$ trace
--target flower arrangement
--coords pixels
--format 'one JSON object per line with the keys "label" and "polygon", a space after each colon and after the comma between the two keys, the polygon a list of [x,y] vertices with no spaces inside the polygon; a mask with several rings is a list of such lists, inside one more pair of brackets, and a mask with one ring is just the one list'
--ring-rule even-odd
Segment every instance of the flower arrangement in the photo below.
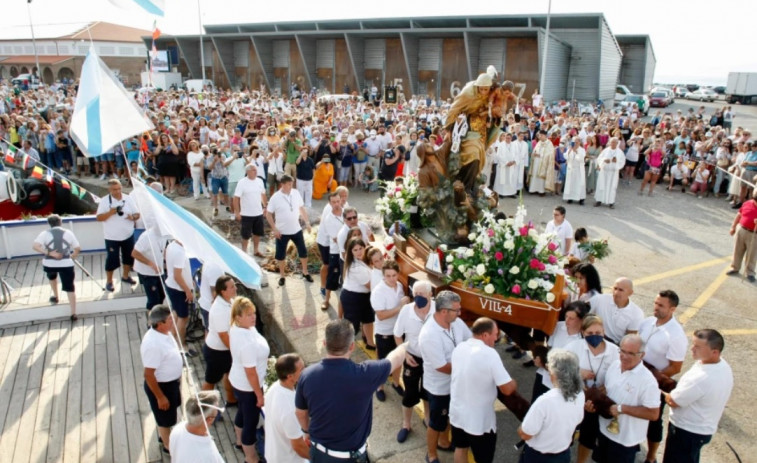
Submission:
{"label": "flower arrangement", "polygon": [[588,256],[592,257],[598,260],[601,260],[608,256],[611,252],[607,239],[603,240],[593,240],[587,241],[578,245],[579,249],[584,252]]}
{"label": "flower arrangement", "polygon": [[497,219],[489,212],[485,212],[482,220],[477,223],[468,237],[471,244],[467,247],[460,247],[446,253],[445,262],[447,266],[445,281],[459,281],[466,287],[483,291],[487,295],[497,294],[506,297],[520,298],[539,301],[554,302],[555,296],[551,292],[558,275],[564,274],[565,257],[561,255],[554,235],[538,232],[531,221],[526,222],[526,208],[520,204],[514,218]]}
{"label": "flower arrangement", "polygon": [[[384,196],[378,199],[376,202],[375,210],[382,215],[386,227],[398,221],[408,226],[412,225],[410,219],[411,215],[418,212],[418,207],[416,203],[419,192],[418,180],[416,174],[411,174],[400,181],[396,180],[392,181],[380,182],[385,192]],[[421,221],[426,226],[425,215],[421,213]]]}

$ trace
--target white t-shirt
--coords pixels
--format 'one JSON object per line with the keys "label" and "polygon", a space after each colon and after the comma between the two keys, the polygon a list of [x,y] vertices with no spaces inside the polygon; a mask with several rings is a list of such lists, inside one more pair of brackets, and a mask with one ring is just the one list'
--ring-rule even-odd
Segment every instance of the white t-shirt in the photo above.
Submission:
{"label": "white t-shirt", "polygon": [[171,431],[170,436],[170,441],[171,463],[225,463],[217,448],[211,435],[201,436],[190,433],[186,428],[186,421],[182,421],[175,426]]}
{"label": "white t-shirt", "polygon": [[[187,154],[187,163],[190,167],[190,171],[195,174],[202,174],[204,167],[204,154],[200,151],[189,151]],[[199,165],[195,166],[196,163],[199,163]]]}
{"label": "white t-shirt", "polygon": [[300,214],[300,208],[304,206],[302,198],[300,194],[296,189],[292,189],[288,195],[281,190],[277,191],[271,198],[267,206],[267,211],[275,214],[275,224],[280,233],[284,235],[293,235],[302,230],[299,222]]}
{"label": "white t-shirt", "polygon": [[143,338],[140,349],[143,367],[154,369],[156,380],[160,383],[173,381],[179,379],[182,373],[182,359],[177,345],[173,337],[169,334],[163,334],[153,329],[149,329]]}
{"label": "white t-shirt", "polygon": [[454,347],[472,337],[470,330],[464,322],[458,318],[451,325],[449,330],[445,329],[437,323],[433,316],[422,327],[418,340],[424,364],[423,373],[423,387],[432,394],[441,396],[450,394],[451,376],[436,370],[450,363]]}
{"label": "white t-shirt", "polygon": [[579,339],[568,344],[565,349],[575,354],[579,360],[579,368],[585,370],[590,371],[594,373],[595,379],[591,380],[585,380],[587,387],[604,385],[606,373],[609,368],[615,361],[619,359],[619,347],[609,342],[604,342],[605,347],[604,351],[596,355],[592,353],[588,344],[584,339]]}
{"label": "white t-shirt", "polygon": [[[383,280],[377,287],[372,290],[370,299],[372,308],[376,312],[393,309],[400,305],[400,301],[404,295],[404,286],[398,281],[396,287],[391,289]],[[383,320],[376,319],[374,323],[374,333],[385,336],[389,335],[393,335],[395,323],[397,319],[397,315]]]}
{"label": "white t-shirt", "polygon": [[233,196],[240,198],[240,212],[242,216],[249,217],[256,217],[263,215],[263,200],[262,198],[265,194],[265,187],[263,181],[257,177],[252,180],[245,176],[238,183]]}
{"label": "white t-shirt", "polygon": [[371,268],[371,290],[375,289],[382,281],[383,283],[383,270],[380,268]]}
{"label": "white t-shirt", "polygon": [[[38,235],[34,242],[42,245],[47,251],[56,251],[68,256],[81,246],[72,231],[64,229],[60,227],[54,227],[63,230],[61,239],[62,243],[53,243],[55,242],[52,230],[45,230]],[[42,261],[44,267],[56,268],[73,267],[74,263],[70,257],[66,257],[58,260],[48,257],[44,257]]]}
{"label": "white t-shirt", "polygon": [[134,270],[139,274],[146,276],[158,276],[163,274],[164,254],[167,241],[166,237],[162,237],[155,229],[150,229],[142,233],[134,246],[134,250],[140,253],[147,259],[156,264],[160,272],[156,272],[149,266],[135,259],[134,262]]}
{"label": "white t-shirt", "polygon": [[703,364],[699,360],[682,376],[676,388],[672,391],[671,396],[679,407],[671,408],[669,420],[677,427],[693,433],[704,435],[713,435],[717,430],[718,424],[733,388],[733,376],[731,368],[727,362],[721,358],[719,362],[714,364]]}
{"label": "white t-shirt", "polygon": [[650,364],[659,370],[663,370],[668,367],[671,361],[681,362],[685,359],[688,343],[688,339],[681,325],[675,318],[671,318],[668,322],[661,326],[656,326],[657,320],[655,317],[649,317],[642,321],[639,330],[639,334],[645,344],[645,350],[644,361]]}
{"label": "white t-shirt", "polygon": [[558,348],[563,348],[572,342],[578,340],[582,340],[582,336],[580,330],[576,333],[572,335],[568,333],[567,327],[565,321],[561,321],[556,324],[555,332],[549,337],[547,344],[549,347]]}
{"label": "white t-shirt", "polygon": [[231,303],[226,301],[219,294],[214,301],[209,312],[208,321],[208,333],[205,340],[208,347],[218,351],[225,351],[229,350],[221,339],[218,333],[224,332],[228,334],[231,323],[230,321],[231,313]]}
{"label": "white t-shirt", "polygon": [[543,453],[559,453],[565,450],[570,446],[574,432],[577,426],[584,419],[584,409],[585,397],[582,391],[572,400],[566,401],[559,389],[553,389],[540,396],[530,407],[521,425],[523,432],[534,437],[527,441],[527,445],[533,449]]}
{"label": "white t-shirt", "polygon": [[179,291],[184,291],[176,279],[175,274],[176,269],[181,270],[181,277],[188,287],[192,289],[192,279],[190,262],[183,246],[176,241],[172,241],[166,248],[166,269],[167,277],[165,281],[166,286]]}
{"label": "white t-shirt", "polygon": [[361,261],[354,261],[350,267],[344,279],[343,285],[343,289],[357,293],[370,293],[370,290],[365,284],[370,284],[371,274],[371,270],[368,265]]}
{"label": "white t-shirt", "polygon": [[413,302],[404,305],[398,314],[393,333],[395,337],[400,337],[405,336],[405,341],[407,344],[407,352],[418,357],[422,356],[419,344],[419,337],[421,329],[426,322],[435,312],[435,302],[432,298],[430,302],[430,308],[424,319],[421,319],[415,311],[415,303]]}
{"label": "white t-shirt", "polygon": [[570,223],[566,219],[559,225],[555,224],[554,220],[550,220],[547,224],[545,231],[546,234],[554,234],[560,247],[560,254],[567,255],[568,250],[566,247],[566,240],[572,240],[574,236],[574,232]]}
{"label": "white t-shirt", "polygon": [[135,225],[134,221],[126,219],[127,215],[133,215],[139,213],[132,198],[126,194],[122,194],[122,200],[117,200],[109,194],[101,198],[96,213],[98,215],[105,213],[118,206],[122,207],[123,215],[114,214],[102,223],[103,225],[104,237],[106,240],[119,241],[123,241],[133,236]]}
{"label": "white t-shirt", "polygon": [[322,246],[329,246],[329,241],[324,229],[323,224],[328,214],[332,214],[332,208],[330,203],[327,203],[324,207],[321,216],[320,221],[320,225],[318,228],[316,238],[317,243]]}
{"label": "white t-shirt", "polygon": [[211,288],[215,288],[218,278],[224,275],[224,270],[216,263],[208,259],[203,263],[201,276],[199,305],[204,310],[209,312],[212,306],[213,300],[212,292]]}
{"label": "white t-shirt", "polygon": [[[611,365],[606,373],[605,384],[608,397],[620,405],[641,406],[649,408],[655,408],[660,406],[660,393],[658,384],[651,372],[641,362],[631,370],[622,372],[619,359]],[[645,440],[649,421],[644,419],[638,418],[625,414],[619,414],[618,421],[620,430],[619,434],[612,434],[606,429],[611,420],[600,416],[600,432],[609,439],[626,447],[637,445]]]}
{"label": "white t-shirt", "polygon": [[636,304],[629,300],[628,305],[621,309],[617,307],[611,294],[599,294],[590,299],[591,313],[595,313],[602,319],[605,333],[606,336],[615,341],[616,345],[628,331],[638,331],[640,324],[644,317],[642,310]]}
{"label": "white t-shirt", "polygon": [[305,463],[308,461],[298,455],[292,447],[291,440],[300,438],[304,435],[295,413],[295,391],[283,387],[278,380],[269,389],[265,395],[265,405],[266,417],[264,425],[266,439],[265,452],[266,461],[281,463]]}
{"label": "white t-shirt", "polygon": [[319,229],[323,231],[324,246],[329,246],[329,254],[339,254],[339,249],[337,239],[339,231],[344,224],[344,220],[341,215],[335,215],[332,209],[327,216],[325,215]]}
{"label": "white t-shirt", "polygon": [[255,367],[261,389],[265,383],[264,380],[267,368],[267,361],[270,351],[269,345],[263,336],[253,327],[247,329],[234,325],[229,329],[230,343],[230,348],[232,356],[232,364],[231,369],[228,375],[229,380],[233,387],[241,391],[253,392],[253,389],[248,380],[244,369]]}
{"label": "white t-shirt", "polygon": [[497,396],[497,387],[509,383],[512,379],[506,370],[498,353],[479,339],[470,338],[456,347],[452,354],[451,361],[452,367],[450,391],[451,396],[449,412],[450,424],[472,435],[482,435],[492,431],[496,432],[496,418],[494,408],[494,402]]}

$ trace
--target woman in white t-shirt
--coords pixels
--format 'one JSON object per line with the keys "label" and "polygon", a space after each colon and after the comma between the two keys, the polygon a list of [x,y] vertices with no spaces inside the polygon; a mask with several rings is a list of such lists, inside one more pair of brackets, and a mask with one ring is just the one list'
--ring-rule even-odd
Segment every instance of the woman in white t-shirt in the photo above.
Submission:
{"label": "woman in white t-shirt", "polygon": [[373,346],[373,332],[375,317],[370,305],[370,283],[371,271],[369,267],[364,261],[364,257],[366,246],[365,242],[360,238],[354,238],[347,241],[345,248],[345,257],[343,273],[343,282],[340,300],[343,310],[343,317],[352,323],[356,333],[362,330],[362,336],[366,346]]}
{"label": "woman in white t-shirt", "polygon": [[[193,140],[188,143],[189,150],[187,154],[187,163],[190,167],[190,171],[193,183],[193,195],[195,200],[200,199],[201,189],[205,184],[203,176],[204,170],[204,155],[200,150],[198,141]],[[209,199],[209,194],[206,188],[205,191],[205,196]]]}
{"label": "woman in white t-shirt", "polygon": [[371,269],[371,290],[375,289],[383,280],[383,274],[382,269],[385,261],[383,253],[381,249],[376,247],[370,247],[366,253],[366,261]]}
{"label": "woman in white t-shirt", "polygon": [[[403,306],[411,301],[410,297],[405,296],[404,287],[398,280],[400,270],[397,261],[389,260],[382,265],[383,281],[371,291],[370,302],[377,320],[375,324],[375,336],[378,359],[384,359],[397,346],[394,337],[394,327],[399,313]],[[404,395],[404,391],[399,383],[400,367],[391,374],[392,386],[399,395]],[[383,402],[386,398],[382,385],[378,389],[376,395],[377,399]]]}
{"label": "woman in white t-shirt", "polygon": [[247,462],[255,463],[259,461],[255,446],[257,439],[256,430],[258,425],[261,408],[264,404],[264,397],[262,389],[267,367],[267,360],[270,353],[269,345],[265,339],[255,328],[256,310],[252,302],[247,298],[242,297],[236,299],[232,305],[231,316],[232,320],[229,335],[232,364],[229,374],[229,379],[238,402],[238,407],[234,422],[237,439],[237,445],[241,445]]}

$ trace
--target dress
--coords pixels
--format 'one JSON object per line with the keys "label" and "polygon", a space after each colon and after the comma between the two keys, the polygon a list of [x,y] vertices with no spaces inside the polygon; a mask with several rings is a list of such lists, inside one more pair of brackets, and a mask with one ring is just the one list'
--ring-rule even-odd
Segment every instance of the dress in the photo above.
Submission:
{"label": "dress", "polygon": [[571,150],[566,153],[567,171],[566,179],[563,196],[563,199],[577,201],[585,199],[586,195],[585,161],[586,153],[581,146]]}
{"label": "dress", "polygon": [[[330,163],[323,162],[316,168],[313,181],[313,199],[321,199],[326,193],[335,191],[337,184],[336,180],[333,180],[334,176],[334,166]],[[330,185],[328,179],[332,179]]]}
{"label": "dress", "polygon": [[[611,205],[615,203],[619,177],[619,171],[625,166],[625,155],[619,148],[613,149],[609,147],[603,150],[597,160],[597,167],[599,171],[595,194],[595,200],[600,203]],[[607,160],[611,161],[608,163],[604,162]]]}
{"label": "dress", "polygon": [[158,173],[160,176],[175,177],[182,177],[183,171],[181,164],[181,156],[177,154],[173,154],[169,148],[163,148],[158,155],[157,163]]}

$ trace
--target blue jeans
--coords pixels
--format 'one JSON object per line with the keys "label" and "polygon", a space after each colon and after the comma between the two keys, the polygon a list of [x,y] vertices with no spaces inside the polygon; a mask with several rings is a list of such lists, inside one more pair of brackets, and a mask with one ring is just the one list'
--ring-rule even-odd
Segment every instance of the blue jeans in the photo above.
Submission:
{"label": "blue jeans", "polygon": [[216,178],[211,178],[211,191],[213,195],[218,194],[219,190],[225,195],[228,195],[228,177],[218,179]]}

